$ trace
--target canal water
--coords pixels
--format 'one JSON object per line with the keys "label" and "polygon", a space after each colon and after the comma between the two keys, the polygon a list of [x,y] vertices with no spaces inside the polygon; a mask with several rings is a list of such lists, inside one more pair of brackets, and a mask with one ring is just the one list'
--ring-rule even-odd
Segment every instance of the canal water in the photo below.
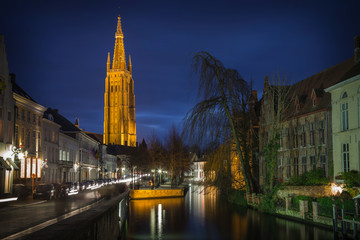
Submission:
{"label": "canal water", "polygon": [[215,189],[205,188],[201,186],[192,186],[189,190],[184,198],[153,199],[149,200],[131,200],[129,208],[129,220],[127,225],[126,238],[129,239],[235,239],[259,240],[257,239],[296,240],[305,240],[312,239],[316,240],[329,239],[333,239],[332,232],[325,229],[283,219],[249,209],[229,205],[221,199]]}

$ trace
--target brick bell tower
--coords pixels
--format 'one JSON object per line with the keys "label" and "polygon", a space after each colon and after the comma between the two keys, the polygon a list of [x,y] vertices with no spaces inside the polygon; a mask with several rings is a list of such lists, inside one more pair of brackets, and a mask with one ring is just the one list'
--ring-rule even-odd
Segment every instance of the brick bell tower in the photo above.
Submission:
{"label": "brick bell tower", "polygon": [[132,69],[131,58],[129,54],[128,67],[126,62],[123,38],[124,38],[121,26],[121,20],[120,15],[118,17],[117,30],[115,34],[115,40],[114,53],[111,68],[110,57],[110,53],[108,53],[107,64],[107,73],[105,81],[104,106],[104,128],[103,141],[107,146],[108,144],[119,145],[136,146],[136,133],[135,106],[134,83],[132,76]]}

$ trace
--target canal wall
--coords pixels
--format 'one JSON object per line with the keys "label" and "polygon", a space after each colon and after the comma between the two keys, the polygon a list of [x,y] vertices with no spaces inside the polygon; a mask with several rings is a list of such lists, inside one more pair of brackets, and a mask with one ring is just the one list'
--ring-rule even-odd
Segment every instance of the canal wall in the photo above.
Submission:
{"label": "canal wall", "polygon": [[125,226],[125,222],[128,217],[128,211],[129,191],[125,192],[112,198],[106,198],[97,206],[87,211],[66,219],[29,235],[21,239],[29,239],[33,240],[52,239],[58,240],[62,239],[81,240],[98,240],[119,239],[121,235],[121,231]]}
{"label": "canal wall", "polygon": [[278,190],[277,195],[278,197],[283,198],[290,196],[308,196],[314,198],[332,196],[332,191],[331,186],[323,185],[321,186],[286,186],[281,189]]}
{"label": "canal wall", "polygon": [[159,198],[178,197],[183,197],[184,195],[184,189],[157,189],[155,190],[131,190],[130,194],[130,198],[133,199],[146,199]]}

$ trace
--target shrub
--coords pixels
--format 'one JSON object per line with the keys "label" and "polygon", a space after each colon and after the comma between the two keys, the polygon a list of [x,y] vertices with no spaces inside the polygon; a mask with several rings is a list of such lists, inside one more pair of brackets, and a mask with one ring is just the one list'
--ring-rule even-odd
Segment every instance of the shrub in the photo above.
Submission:
{"label": "shrub", "polygon": [[324,174],[324,172],[322,168],[318,168],[311,171],[304,173],[299,176],[291,176],[288,182],[284,183],[284,185],[295,186],[306,186],[321,185],[325,185],[329,183],[329,181]]}
{"label": "shrub", "polygon": [[326,177],[322,168],[317,168],[313,170],[305,173],[305,179],[306,177],[305,185],[324,185],[329,183],[329,181]]}
{"label": "shrub", "polygon": [[234,190],[230,192],[228,198],[229,202],[230,202],[237,205],[243,206],[247,206],[247,203],[245,197],[244,199],[244,194],[246,194],[246,191],[242,190]]}
{"label": "shrub", "polygon": [[294,198],[293,201],[293,205],[295,209],[299,210],[299,204],[300,200],[307,200],[308,202],[308,209],[311,213],[312,209],[312,204],[313,198],[312,198],[308,196],[298,196]]}
{"label": "shrub", "polygon": [[331,206],[335,203],[340,209],[344,207],[345,212],[355,212],[354,200],[349,198],[346,194],[335,197],[327,197],[317,198],[316,201],[320,203],[320,214],[324,216],[332,217],[333,213],[333,206]]}
{"label": "shrub", "polygon": [[346,189],[347,188],[360,187],[360,173],[354,170],[352,170],[348,172],[343,172],[342,174],[342,178],[344,181]]}

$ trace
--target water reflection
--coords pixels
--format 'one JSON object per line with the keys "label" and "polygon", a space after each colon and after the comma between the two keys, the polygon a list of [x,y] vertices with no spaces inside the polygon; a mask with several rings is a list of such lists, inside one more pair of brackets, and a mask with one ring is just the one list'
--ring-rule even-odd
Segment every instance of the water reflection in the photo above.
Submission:
{"label": "water reflection", "polygon": [[192,186],[185,198],[154,199],[150,200],[132,200],[129,207],[130,215],[127,231],[127,239],[250,239],[287,239],[298,240],[313,239],[317,240],[326,239],[332,239],[332,232],[330,231],[287,220],[244,208],[229,206],[226,202],[221,200],[218,191],[213,188],[206,188],[198,186]]}

